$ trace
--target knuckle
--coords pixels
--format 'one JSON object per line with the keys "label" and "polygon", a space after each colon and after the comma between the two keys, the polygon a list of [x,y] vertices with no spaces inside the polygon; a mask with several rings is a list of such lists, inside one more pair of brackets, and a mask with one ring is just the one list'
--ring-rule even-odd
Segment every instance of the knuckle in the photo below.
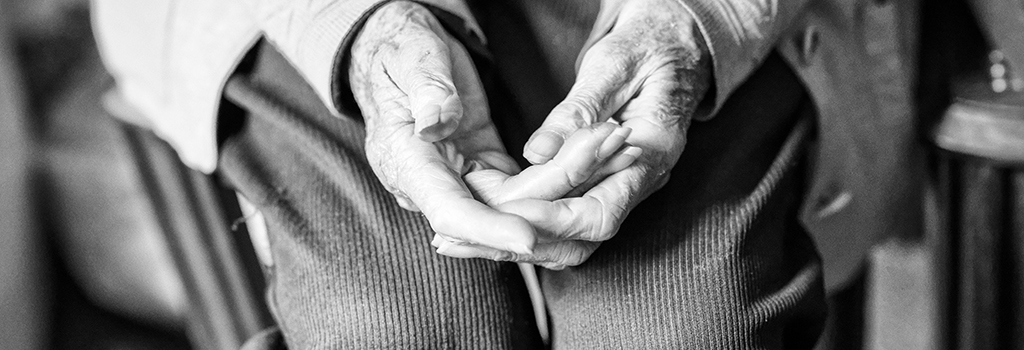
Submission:
{"label": "knuckle", "polygon": [[567,100],[558,106],[562,112],[572,116],[569,123],[571,127],[579,128],[594,123],[599,119],[599,115],[602,104],[602,99],[598,97],[598,93],[586,90],[577,93],[574,97]]}
{"label": "knuckle", "polygon": [[653,189],[655,191],[659,190],[667,185],[671,177],[671,173],[667,171],[664,175],[659,177]]}
{"label": "knuckle", "polygon": [[692,66],[692,53],[688,48],[668,43],[660,45],[656,45],[648,52],[649,61],[659,67],[673,67],[672,71],[678,78],[682,72],[681,67],[685,67]]}
{"label": "knuckle", "polygon": [[566,252],[553,261],[554,264],[565,266],[577,266],[582,263],[579,258],[577,254],[575,253],[575,249],[565,249]]}
{"label": "knuckle", "polygon": [[640,59],[643,55],[641,51],[637,50],[637,42],[616,36],[611,36],[592,47],[585,56],[582,65],[589,67],[594,67],[593,72],[600,72],[604,78],[606,83],[622,83],[637,70]]}
{"label": "knuckle", "polygon": [[585,58],[592,58],[597,63],[626,64],[631,64],[636,61],[637,51],[637,43],[634,39],[618,35],[610,35],[605,38],[590,48]]}
{"label": "knuckle", "polygon": [[677,126],[682,118],[680,117],[684,112],[682,106],[672,101],[663,101],[657,103],[654,110],[649,114],[648,119],[653,126],[664,131],[670,130]]}
{"label": "knuckle", "polygon": [[[652,179],[654,189],[659,189],[667,183],[671,176],[671,172],[667,165],[656,169],[649,168],[648,173]],[[638,193],[639,190],[633,191]]]}
{"label": "knuckle", "polygon": [[440,95],[450,95],[455,93],[455,88],[447,79],[437,72],[427,69],[421,69],[418,74],[421,78],[416,81],[413,85],[413,90],[420,93],[428,93]]}
{"label": "knuckle", "polygon": [[400,58],[413,62],[420,63],[435,59],[446,59],[450,56],[450,52],[446,43],[441,37],[428,29],[424,29],[416,34],[410,36],[408,41],[404,43],[403,51]]}
{"label": "knuckle", "polygon": [[591,225],[590,237],[592,241],[601,242],[609,240],[615,236],[618,230],[620,223],[628,209],[627,205],[628,193],[623,193],[622,196],[623,201],[614,201],[608,202],[595,198],[594,201],[598,204],[596,209],[600,214],[600,218]]}

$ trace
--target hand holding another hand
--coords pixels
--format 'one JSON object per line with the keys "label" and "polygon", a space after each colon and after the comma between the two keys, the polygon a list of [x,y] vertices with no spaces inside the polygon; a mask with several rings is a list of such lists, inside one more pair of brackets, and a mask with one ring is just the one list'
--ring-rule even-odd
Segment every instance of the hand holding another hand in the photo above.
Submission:
{"label": "hand holding another hand", "polygon": [[604,240],[612,238],[631,209],[665,184],[684,147],[688,125],[711,81],[710,56],[693,18],[678,0],[633,0],[624,3],[613,27],[584,54],[576,82],[566,99],[555,108],[527,144],[524,156],[535,165],[521,173],[504,149],[489,117],[485,95],[466,50],[446,34],[428,10],[406,0],[387,4],[372,15],[352,47],[349,81],[366,120],[368,160],[381,181],[404,208],[422,211],[437,234],[433,242],[441,254],[462,258],[479,257],[505,261],[531,262],[555,269],[582,264]]}
{"label": "hand holding another hand", "polygon": [[485,95],[473,64],[464,47],[450,37],[426,8],[408,1],[395,1],[381,7],[368,20],[353,44],[349,68],[349,82],[366,124],[366,153],[371,166],[381,182],[405,209],[422,211],[436,233],[450,239],[523,254],[530,253],[535,243],[535,230],[524,218],[493,209],[475,199],[463,182],[461,175],[472,169],[496,169],[508,173],[518,173],[518,167],[505,150],[490,118]]}
{"label": "hand holding another hand", "polygon": [[643,156],[623,169],[578,185],[574,191],[583,195],[557,199],[523,197],[496,205],[500,210],[526,218],[535,228],[541,238],[533,254],[524,254],[471,244],[435,239],[433,243],[439,247],[439,253],[457,257],[482,257],[497,260],[529,262],[556,269],[583,263],[602,242],[612,238],[629,212],[652,193],[664,186],[684,147],[689,124],[711,82],[710,55],[694,19],[678,0],[633,0],[625,2],[612,29],[594,44],[583,56],[576,81],[567,98],[551,112],[545,122],[526,145],[524,156],[534,164],[545,164],[557,158],[576,131],[596,123],[613,120],[631,129],[627,142],[643,150]]}

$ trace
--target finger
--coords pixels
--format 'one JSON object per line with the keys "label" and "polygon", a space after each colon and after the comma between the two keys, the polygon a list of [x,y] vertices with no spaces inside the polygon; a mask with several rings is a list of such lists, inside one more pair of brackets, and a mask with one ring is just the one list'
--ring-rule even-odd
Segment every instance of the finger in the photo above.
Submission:
{"label": "finger", "polygon": [[560,199],[554,202],[528,199],[511,201],[498,206],[499,210],[521,216],[534,225],[540,234],[539,243],[562,240],[577,240],[599,242],[612,238],[617,232],[622,221],[635,206],[667,181],[668,172],[651,172],[648,167],[640,163],[611,175],[580,197]]}
{"label": "finger", "polygon": [[632,145],[642,148],[650,165],[668,170],[675,164],[685,147],[686,134],[699,101],[698,91],[701,83],[693,81],[676,70],[665,68],[653,72],[638,95],[632,100],[618,113],[617,117],[622,121],[622,125],[630,127],[633,131],[627,141]]}
{"label": "finger", "polygon": [[510,176],[506,173],[499,170],[491,169],[484,169],[468,172],[462,176],[467,186],[476,198],[491,206],[499,204],[505,200],[506,184]]}
{"label": "finger", "polygon": [[624,170],[634,163],[643,153],[643,149],[635,146],[627,146],[617,152],[599,169],[590,177],[593,179],[602,179],[611,174]]}
{"label": "finger", "polygon": [[481,167],[489,169],[495,169],[506,174],[516,174],[520,172],[519,165],[506,152],[502,151],[485,151],[474,153],[473,157],[473,161],[481,163]]}
{"label": "finger", "polygon": [[588,179],[608,162],[615,167],[613,172],[629,166],[622,161],[632,161],[627,158],[638,154],[634,151],[628,152],[624,155],[619,151],[625,143],[625,138],[630,134],[630,129],[621,127],[613,123],[597,123],[574,132],[551,161],[546,163],[532,166],[513,176],[492,172],[479,172],[467,174],[464,178],[474,193],[488,204],[493,206],[510,200],[526,198],[549,200],[561,198],[575,189],[579,184]]}
{"label": "finger", "polygon": [[487,198],[489,204],[494,205],[510,200],[525,198],[552,200],[562,197],[587,178],[606,160],[601,157],[606,148],[618,148],[623,145],[630,130],[611,123],[598,123],[578,130],[569,138],[552,161],[529,167],[518,174],[508,178],[493,192],[495,196]]}
{"label": "finger", "polygon": [[531,253],[535,240],[535,231],[525,220],[517,216],[499,212],[474,199],[463,185],[457,180],[459,175],[437,160],[416,168],[415,172],[400,176],[399,183],[404,184],[403,188],[405,193],[421,210],[426,217],[434,231],[443,236],[488,247],[522,253]]}
{"label": "finger", "polygon": [[543,244],[538,244],[535,248],[533,254],[518,254],[466,243],[448,241],[436,235],[431,244],[435,247],[438,254],[456,258],[480,258],[497,261],[504,261],[536,264],[551,269],[559,270],[569,266],[578,266],[587,260],[600,244],[596,242],[576,241],[566,241]]}
{"label": "finger", "polygon": [[419,209],[410,199],[403,195],[398,193],[393,193],[393,197],[394,197],[398,205],[403,209],[415,212],[419,212]]}
{"label": "finger", "polygon": [[508,174],[516,174],[521,170],[515,160],[508,154],[494,125],[491,121],[487,98],[475,66],[467,50],[459,43],[449,36],[444,37],[452,53],[453,71],[453,79],[463,105],[463,117],[459,123],[459,138],[455,144],[459,146],[459,151],[470,156],[470,161],[478,163],[484,168],[500,170]]}
{"label": "finger", "polygon": [[643,149],[635,146],[627,146],[620,149],[585,181],[568,193],[563,197],[578,197],[602,181],[610,175],[626,169],[637,161],[643,153]]}
{"label": "finger", "polygon": [[542,167],[550,166],[559,169],[572,188],[580,184],[590,176],[606,159],[620,148],[624,143],[631,130],[612,123],[599,123],[586,128],[582,128],[573,133],[549,162],[545,163]]}
{"label": "finger", "polygon": [[[614,130],[612,134],[601,144],[597,151],[596,159],[600,160],[606,160],[621,149],[632,130],[627,127],[621,127]],[[557,154],[554,160],[558,160]]]}
{"label": "finger", "polygon": [[461,160],[448,158],[446,150],[452,148],[447,142],[431,143],[413,136],[411,123],[400,121],[410,119],[408,109],[395,108],[389,113],[402,114],[406,116],[383,116],[380,123],[368,124],[367,155],[374,171],[388,190],[408,198],[420,209],[435,231],[445,236],[494,248],[519,252],[530,252],[535,241],[534,229],[523,219],[514,215],[502,213],[475,200],[462,182],[458,171]]}
{"label": "finger", "polygon": [[517,254],[511,252],[465,243],[458,243],[442,239],[435,245],[436,253],[450,257],[464,259],[479,258],[496,261],[517,261]]}
{"label": "finger", "polygon": [[658,173],[667,173],[675,165],[685,146],[687,130],[698,101],[696,92],[700,90],[700,80],[690,76],[687,70],[679,70],[664,67],[650,72],[637,96],[626,104],[617,114],[616,118],[622,121],[622,125],[633,130],[627,140],[635,149],[628,147],[615,156],[582,185],[577,187],[568,197],[576,197],[603,181],[605,177],[628,167],[642,156],[651,169],[661,169]]}
{"label": "finger", "polygon": [[[410,29],[398,41],[398,50],[393,50],[391,55],[383,59],[385,72],[398,88],[408,96],[410,109],[415,122],[415,133],[428,141],[436,141],[446,137],[456,130],[463,113],[463,105],[455,86],[452,74],[452,54],[447,44],[441,37],[444,33],[437,33],[433,27],[424,25],[417,30]],[[435,21],[432,17],[428,17],[428,21]]]}
{"label": "finger", "polygon": [[[481,167],[487,169],[497,169],[509,174],[516,174],[521,170],[515,160],[507,153],[493,124],[488,117],[474,117],[470,118],[464,118],[459,131],[455,138],[449,138],[456,147],[459,153],[467,155],[469,161],[478,162]],[[471,124],[482,124],[476,126]]]}
{"label": "finger", "polygon": [[633,45],[616,35],[610,35],[597,43],[585,54],[580,66],[576,82],[566,98],[551,111],[540,128],[534,132],[524,148],[524,157],[534,164],[540,164],[548,161],[554,156],[570,134],[583,126],[606,120],[620,108],[634,95],[642,82],[637,79],[636,71],[642,57],[632,50]]}

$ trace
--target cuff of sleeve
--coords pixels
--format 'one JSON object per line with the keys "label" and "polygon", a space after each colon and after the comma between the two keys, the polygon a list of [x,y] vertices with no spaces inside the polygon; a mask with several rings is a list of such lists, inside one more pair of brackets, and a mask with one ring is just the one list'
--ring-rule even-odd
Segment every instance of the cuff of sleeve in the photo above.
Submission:
{"label": "cuff of sleeve", "polygon": [[331,112],[337,115],[339,110],[333,87],[334,82],[338,80],[341,70],[337,69],[344,48],[348,47],[358,31],[356,30],[375,9],[393,0],[350,0],[345,2],[336,1],[318,10],[315,16],[308,23],[291,50],[283,48],[287,51],[292,51],[293,55],[287,55],[298,70],[306,79]]}
{"label": "cuff of sleeve", "polygon": [[759,63],[759,55],[750,55],[751,50],[743,50],[744,30],[723,6],[719,1],[679,0],[694,18],[708,48],[712,61],[713,76],[712,85],[700,106],[695,114],[695,120],[709,120],[719,109],[734,89],[739,86]]}

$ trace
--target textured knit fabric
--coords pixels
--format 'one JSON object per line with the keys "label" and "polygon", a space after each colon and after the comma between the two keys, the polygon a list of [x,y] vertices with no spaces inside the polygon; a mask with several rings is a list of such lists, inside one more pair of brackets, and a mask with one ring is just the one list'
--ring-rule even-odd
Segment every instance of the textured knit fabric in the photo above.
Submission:
{"label": "textured knit fabric", "polygon": [[436,255],[428,242],[433,234],[422,215],[399,208],[368,167],[363,150],[364,126],[353,118],[334,118],[284,58],[271,49],[262,51],[251,75],[236,76],[229,82],[226,97],[250,112],[241,130],[222,145],[221,166],[225,175],[266,217],[274,262],[269,281],[268,301],[286,341],[292,349],[402,349],[425,348],[492,349],[537,349],[540,345],[527,291],[516,265],[479,260],[458,260]]}
{"label": "textured knit fabric", "polygon": [[[825,318],[820,263],[811,241],[795,219],[803,188],[802,150],[809,131],[806,96],[795,77],[775,55],[737,95],[742,97],[712,122],[694,124],[688,147],[668,186],[635,210],[614,240],[606,242],[584,266],[542,274],[542,285],[550,308],[555,349],[734,348],[810,348]],[[271,45],[261,45],[251,72],[241,71],[229,81],[225,96],[244,111],[244,120],[223,142],[220,166],[228,180],[264,213],[269,227],[274,260],[267,299],[289,348],[400,348],[535,349],[541,347],[525,287],[514,264],[446,258],[431,252],[429,224],[418,214],[401,210],[376,179],[365,160],[363,126],[356,116],[332,117],[310,88]],[[493,113],[499,125],[515,125],[515,100],[504,93],[509,87],[493,76],[488,80]],[[507,137],[506,143],[521,150],[523,138]]]}
{"label": "textured knit fabric", "polygon": [[560,271],[544,271],[542,285],[552,317],[554,349],[748,349],[811,348],[825,317],[820,263],[813,243],[796,218],[803,189],[802,144],[808,124],[779,123],[790,115],[808,114],[789,102],[798,96],[787,83],[786,70],[774,70],[772,60],[736,93],[736,103],[728,104],[714,121],[693,124],[685,153],[673,172],[668,185],[633,210],[615,238],[604,243],[584,265]]}

